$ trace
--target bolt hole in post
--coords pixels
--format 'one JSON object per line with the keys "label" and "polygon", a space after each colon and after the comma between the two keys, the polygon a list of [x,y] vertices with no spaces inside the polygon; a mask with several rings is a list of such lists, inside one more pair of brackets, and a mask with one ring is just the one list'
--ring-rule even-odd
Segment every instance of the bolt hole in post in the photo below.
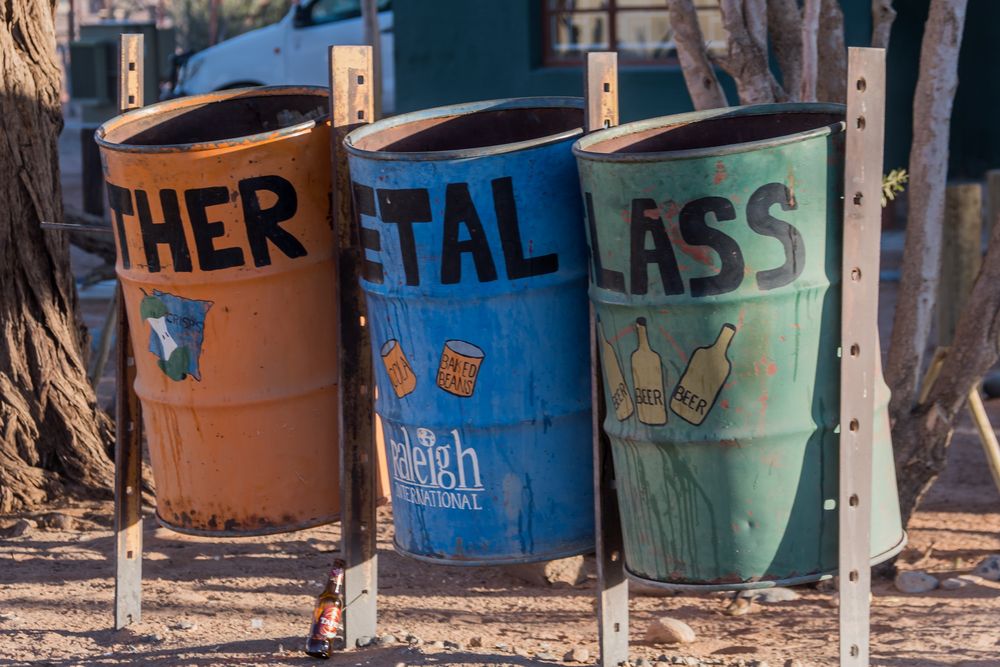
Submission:
{"label": "bolt hole in post", "polygon": [[617,551],[612,551],[610,558],[612,562],[618,562],[620,555],[618,551],[616,550]]}
{"label": "bolt hole in post", "polygon": [[357,113],[357,119],[360,120],[364,120],[364,110],[359,110]]}
{"label": "bolt hole in post", "polygon": [[850,653],[851,657],[858,657],[860,653],[859,647],[856,645],[852,645],[850,649]]}
{"label": "bolt hole in post", "polygon": [[357,84],[359,85],[363,85],[364,83],[364,75],[358,75],[357,78]]}
{"label": "bolt hole in post", "polygon": [[857,570],[852,570],[849,574],[849,580],[852,582],[857,582],[859,579],[859,574]]}
{"label": "bolt hole in post", "polygon": [[859,429],[860,425],[858,420],[856,419],[852,419],[849,424],[849,428],[851,432],[857,432]]}
{"label": "bolt hole in post", "polygon": [[856,85],[858,91],[863,92],[866,90],[867,83],[866,82],[866,78],[862,77],[857,80]]}
{"label": "bolt hole in post", "polygon": [[610,93],[611,89],[611,85],[608,81],[603,84],[603,91],[606,93]]}
{"label": "bolt hole in post", "polygon": [[864,130],[865,128],[866,122],[864,116],[859,116],[856,120],[856,126],[858,130]]}
{"label": "bolt hole in post", "polygon": [[860,268],[855,267],[851,271],[851,278],[853,282],[860,282],[862,274]]}
{"label": "bolt hole in post", "polygon": [[850,349],[850,353],[852,357],[858,357],[860,354],[860,346],[856,343],[852,344]]}
{"label": "bolt hole in post", "polygon": [[849,499],[849,503],[851,507],[858,507],[859,505],[859,496],[856,494],[852,494]]}
{"label": "bolt hole in post", "polygon": [[853,199],[855,205],[857,206],[861,206],[863,201],[863,194],[860,192],[856,192]]}

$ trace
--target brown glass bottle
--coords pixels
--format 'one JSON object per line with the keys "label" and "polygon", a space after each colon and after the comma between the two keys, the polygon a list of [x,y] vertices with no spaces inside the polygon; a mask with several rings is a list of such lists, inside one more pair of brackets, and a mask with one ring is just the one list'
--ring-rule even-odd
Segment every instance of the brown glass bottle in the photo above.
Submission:
{"label": "brown glass bottle", "polygon": [[312,657],[327,659],[331,657],[333,651],[345,649],[343,617],[344,603],[344,571],[347,563],[339,559],[335,561],[324,589],[318,597],[315,607],[312,629],[306,645],[305,652]]}

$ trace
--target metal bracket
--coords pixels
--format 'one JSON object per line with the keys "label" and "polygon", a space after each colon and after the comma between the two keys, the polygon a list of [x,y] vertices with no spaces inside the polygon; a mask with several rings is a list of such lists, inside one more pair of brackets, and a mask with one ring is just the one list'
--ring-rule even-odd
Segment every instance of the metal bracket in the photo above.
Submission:
{"label": "metal bracket", "polygon": [[[600,666],[613,667],[629,659],[629,601],[628,584],[624,570],[623,543],[619,509],[614,483],[614,467],[610,443],[602,428],[606,411],[596,329],[595,308],[590,304],[590,336],[592,379],[593,447],[597,575],[597,605]],[[592,52],[587,55],[585,90],[585,130],[589,132],[618,125],[618,100],[617,54],[613,52]]]}
{"label": "metal bracket", "polygon": [[841,333],[839,542],[840,607],[840,666],[869,665],[870,615],[870,533],[872,493],[872,454],[874,423],[874,397],[879,351],[877,324],[885,96],[885,49],[851,47],[848,56],[848,76],[844,196]]}
{"label": "metal bracket", "polygon": [[[117,308],[116,400],[115,484],[114,488],[116,553],[115,628],[120,629],[141,619],[142,537],[141,492],[141,441],[142,425],[140,404],[134,389],[136,370],[122,288],[119,281],[111,307]],[[123,112],[143,106],[143,34],[122,34],[120,42],[120,66],[119,109]]]}
{"label": "metal bracket", "polygon": [[360,636],[375,636],[377,605],[376,501],[377,459],[374,449],[373,372],[365,299],[359,283],[364,256],[359,230],[353,215],[351,184],[343,140],[351,130],[374,119],[373,105],[375,80],[373,74],[371,46],[332,46],[329,55],[334,232],[337,243],[339,283],[339,349],[340,394],[339,419],[342,555],[348,565],[345,574],[345,638],[348,649],[354,648]]}

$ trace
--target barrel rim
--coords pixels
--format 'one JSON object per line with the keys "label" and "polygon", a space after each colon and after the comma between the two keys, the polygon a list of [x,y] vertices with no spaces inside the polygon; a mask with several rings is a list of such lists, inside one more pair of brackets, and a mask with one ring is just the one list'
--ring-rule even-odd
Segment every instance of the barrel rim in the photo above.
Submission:
{"label": "barrel rim", "polygon": [[782,113],[846,113],[846,105],[829,103],[783,103],[734,106],[663,116],[624,124],[590,133],[576,141],[571,148],[576,158],[597,162],[618,162],[635,163],[658,162],[729,155],[795,143],[803,140],[835,134],[846,130],[846,122],[842,121],[808,130],[767,139],[702,148],[667,151],[657,151],[638,153],[612,152],[608,153],[589,150],[594,145],[630,134],[660,128],[709,120],[729,115],[736,117]]}
{"label": "barrel rim", "polygon": [[328,89],[321,86],[283,86],[257,86],[229,89],[163,101],[123,113],[101,124],[94,133],[95,141],[102,148],[116,152],[131,153],[176,153],[223,149],[241,146],[247,146],[301,134],[329,120],[329,112],[317,118],[274,130],[220,140],[173,144],[143,145],[126,144],[109,141],[106,137],[110,132],[159,114],[165,111],[195,107],[241,97],[263,97],[281,95],[311,95],[319,97],[329,97]]}
{"label": "barrel rim", "polygon": [[435,107],[401,114],[369,123],[352,131],[343,139],[343,145],[352,156],[389,161],[444,161],[506,154],[562,142],[573,137],[583,135],[583,127],[524,141],[473,148],[436,151],[394,151],[368,150],[356,146],[355,142],[384,130],[420,120],[451,116],[470,115],[478,112],[511,109],[549,108],[574,108],[584,110],[584,98],[567,96],[536,96],[493,99]]}

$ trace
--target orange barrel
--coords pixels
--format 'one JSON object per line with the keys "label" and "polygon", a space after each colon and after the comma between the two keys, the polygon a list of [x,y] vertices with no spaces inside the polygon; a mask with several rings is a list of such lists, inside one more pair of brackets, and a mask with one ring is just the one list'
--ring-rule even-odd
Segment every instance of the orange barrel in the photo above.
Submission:
{"label": "orange barrel", "polygon": [[137,368],[135,388],[140,399],[157,492],[157,515],[162,524],[185,534],[254,535],[299,529],[333,521],[339,509],[339,461],[337,431],[338,371],[335,345],[337,286],[331,218],[331,169],[327,90],[314,87],[276,87],[226,91],[160,103],[113,118],[97,130],[118,252],[117,271],[123,290]]}

